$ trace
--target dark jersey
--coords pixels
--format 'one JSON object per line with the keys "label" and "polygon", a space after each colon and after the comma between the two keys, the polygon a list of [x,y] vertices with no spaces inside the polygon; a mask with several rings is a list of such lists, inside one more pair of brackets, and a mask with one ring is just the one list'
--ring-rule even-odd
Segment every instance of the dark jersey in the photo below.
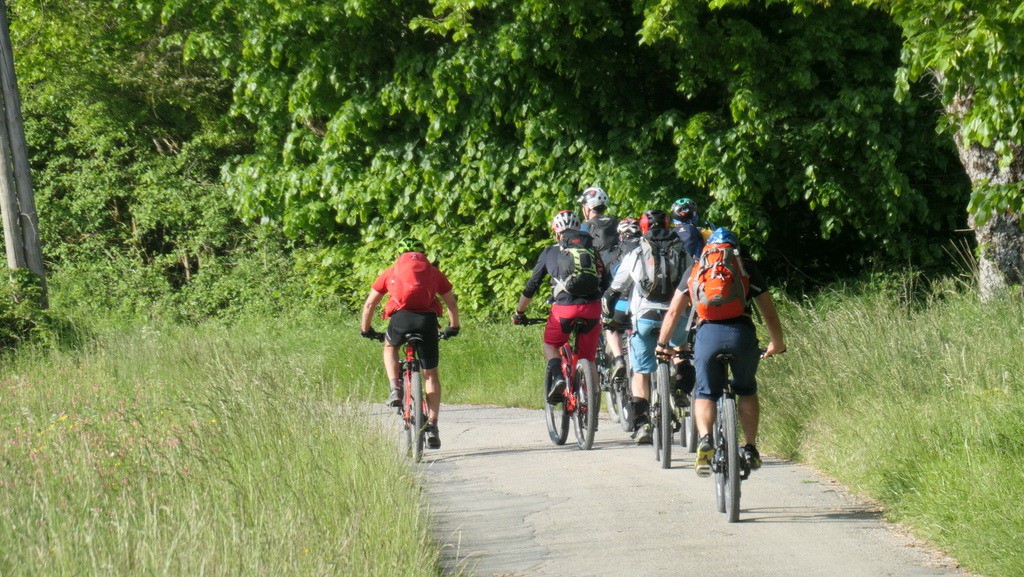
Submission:
{"label": "dark jersey", "polygon": [[[551,277],[551,283],[554,288],[555,283],[553,274],[558,272],[558,258],[561,253],[560,245],[556,244],[544,249],[535,265],[534,269],[523,290],[521,295],[532,299],[543,283],[545,276]],[[600,298],[602,293],[607,289],[611,281],[611,275],[598,255],[597,260],[598,273],[600,277],[600,291],[591,296],[583,297],[574,296],[564,291],[559,291],[554,295],[553,302],[557,304],[569,305],[589,303]]]}

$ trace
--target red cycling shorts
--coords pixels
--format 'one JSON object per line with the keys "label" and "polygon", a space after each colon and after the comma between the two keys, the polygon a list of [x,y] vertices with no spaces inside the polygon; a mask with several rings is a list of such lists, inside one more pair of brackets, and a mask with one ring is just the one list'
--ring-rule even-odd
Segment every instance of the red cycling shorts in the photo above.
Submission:
{"label": "red cycling shorts", "polygon": [[574,305],[553,305],[546,325],[543,338],[545,343],[558,348],[568,342],[569,336],[569,325],[573,319],[579,318],[593,321],[588,331],[579,333],[577,342],[579,356],[590,361],[594,360],[600,336],[601,303],[599,299],[589,303]]}

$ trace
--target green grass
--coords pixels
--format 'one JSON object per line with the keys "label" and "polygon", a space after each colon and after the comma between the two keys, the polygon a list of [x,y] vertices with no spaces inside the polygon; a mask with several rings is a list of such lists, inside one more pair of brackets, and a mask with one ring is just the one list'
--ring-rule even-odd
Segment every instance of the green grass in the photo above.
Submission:
{"label": "green grass", "polygon": [[763,428],[765,447],[779,454],[807,460],[845,483],[885,504],[887,517],[911,526],[917,534],[943,547],[969,569],[991,576],[1024,575],[1024,551],[1018,538],[1024,531],[1024,478],[1019,471],[1024,452],[1024,338],[1024,304],[1018,296],[987,304],[980,303],[972,290],[949,282],[930,289],[923,301],[911,303],[902,287],[828,293],[800,305],[782,307],[790,352],[777,361],[765,363],[759,375],[763,393]]}
{"label": "green grass", "polygon": [[[437,575],[438,550],[428,534],[429,518],[408,464],[393,451],[394,430],[366,420],[361,402],[380,403],[387,393],[378,343],[360,339],[352,316],[309,314],[282,320],[254,320],[228,327],[99,327],[68,351],[23,352],[4,363],[0,379],[0,460],[0,575],[199,574],[228,575]],[[780,302],[790,353],[762,364],[763,449],[806,461],[883,504],[887,515],[947,550],[969,569],[994,577],[1024,575],[1024,554],[1018,540],[1024,529],[1024,480],[1019,471],[1024,445],[1024,338],[1024,303],[1019,296],[981,305],[971,289],[945,282],[926,290],[908,283],[875,284],[866,288],[833,290],[799,302]],[[444,402],[540,407],[541,328],[467,321],[458,339],[441,343]]]}
{"label": "green grass", "polygon": [[341,402],[360,399],[368,392],[369,356],[344,354],[343,345],[352,335],[321,319],[292,322],[252,323],[232,328],[152,328],[99,336],[82,350],[42,354],[24,353],[4,366],[0,384],[2,431],[0,482],[0,575],[436,575],[437,548],[429,539],[419,491],[406,463],[396,457],[383,432]]}

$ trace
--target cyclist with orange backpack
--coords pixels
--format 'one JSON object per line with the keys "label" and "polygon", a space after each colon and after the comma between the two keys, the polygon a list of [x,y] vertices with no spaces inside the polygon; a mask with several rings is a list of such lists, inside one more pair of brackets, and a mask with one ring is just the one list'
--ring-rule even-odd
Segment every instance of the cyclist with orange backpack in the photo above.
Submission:
{"label": "cyclist with orange backpack", "polygon": [[551,308],[543,338],[543,348],[549,374],[556,376],[548,397],[548,403],[554,405],[563,400],[566,383],[561,372],[559,349],[568,342],[572,321],[578,318],[588,320],[587,328],[578,333],[577,344],[580,358],[594,361],[600,336],[601,294],[610,282],[610,276],[593,246],[590,235],[581,231],[579,218],[571,211],[563,210],[552,219],[551,228],[557,242],[542,252],[522,292],[512,320],[514,324],[526,323],[526,310],[546,276],[550,276],[553,290]]}
{"label": "cyclist with orange backpack", "polygon": [[428,447],[435,450],[441,446],[437,423],[441,400],[441,386],[438,373],[439,353],[439,326],[438,319],[442,312],[440,297],[447,310],[449,325],[443,332],[445,338],[457,335],[460,329],[458,310],[452,286],[444,274],[429,262],[425,256],[423,243],[417,239],[407,238],[399,242],[399,255],[395,263],[383,271],[374,282],[362,309],[361,336],[375,340],[380,335],[372,328],[372,316],[386,293],[389,297],[382,316],[389,321],[384,340],[383,359],[391,391],[385,405],[395,407],[401,404],[402,392],[399,387],[399,372],[398,349],[405,341],[404,336],[410,333],[419,334],[422,340],[419,351],[424,378],[428,410],[427,424],[424,430]]}
{"label": "cyclist with orange backpack", "polygon": [[[711,433],[716,417],[716,401],[723,393],[726,375],[725,368],[717,358],[721,354],[731,354],[730,368],[733,376],[733,389],[738,396],[739,417],[746,442],[739,454],[751,471],[758,469],[762,463],[756,446],[760,411],[757,393],[756,371],[760,359],[786,352],[781,323],[774,302],[754,261],[741,254],[739,242],[731,232],[720,227],[712,233],[689,276],[680,283],[674,295],[659,334],[658,352],[661,356],[671,354],[669,339],[686,309],[692,305],[688,327],[696,321],[694,352],[697,391],[694,409],[699,440],[695,468],[698,475],[709,476],[714,455]],[[760,353],[752,312],[752,305],[757,306],[763,318],[770,341],[764,353]]]}

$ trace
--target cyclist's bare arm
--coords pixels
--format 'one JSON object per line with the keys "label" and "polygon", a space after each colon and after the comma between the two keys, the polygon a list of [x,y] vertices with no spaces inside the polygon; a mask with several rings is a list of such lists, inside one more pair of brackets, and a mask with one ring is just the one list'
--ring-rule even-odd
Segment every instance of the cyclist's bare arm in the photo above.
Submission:
{"label": "cyclist's bare arm", "polygon": [[372,330],[372,317],[377,307],[383,298],[384,294],[372,289],[371,289],[363,307],[361,322],[361,331],[366,332]]}
{"label": "cyclist's bare arm", "polygon": [[781,324],[778,313],[773,300],[769,292],[765,292],[755,297],[755,302],[764,320],[766,328],[769,334],[770,342],[767,348],[763,354],[764,359],[765,358],[786,352],[786,346],[784,342]]}
{"label": "cyclist's bare arm", "polygon": [[452,290],[439,296],[445,305],[447,312],[449,323],[449,327],[460,327],[457,301]]}
{"label": "cyclist's bare arm", "polygon": [[680,291],[677,289],[674,294],[662,323],[658,339],[658,343],[669,343],[680,318],[690,305],[690,298],[688,293]]}

